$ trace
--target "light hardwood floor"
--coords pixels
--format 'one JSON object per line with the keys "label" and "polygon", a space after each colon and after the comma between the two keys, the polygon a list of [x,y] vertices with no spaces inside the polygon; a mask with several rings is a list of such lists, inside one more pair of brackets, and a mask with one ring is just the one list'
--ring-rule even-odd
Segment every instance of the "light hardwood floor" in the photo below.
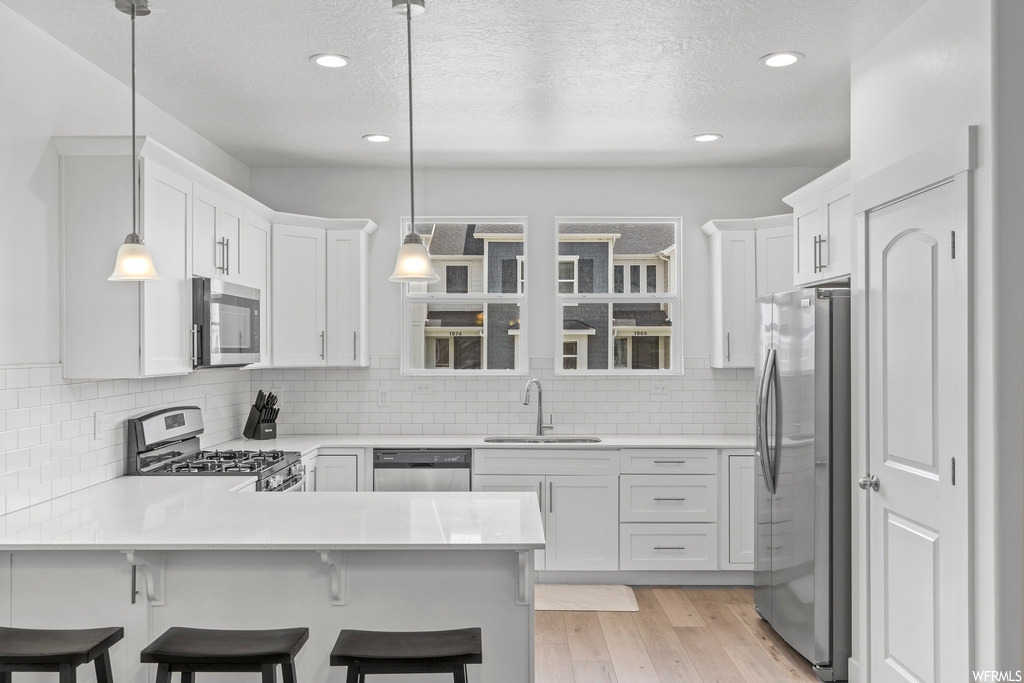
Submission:
{"label": "light hardwood floor", "polygon": [[694,588],[656,587],[634,589],[640,612],[582,612],[536,611],[536,683],[818,683],[808,664],[755,614],[751,588]]}

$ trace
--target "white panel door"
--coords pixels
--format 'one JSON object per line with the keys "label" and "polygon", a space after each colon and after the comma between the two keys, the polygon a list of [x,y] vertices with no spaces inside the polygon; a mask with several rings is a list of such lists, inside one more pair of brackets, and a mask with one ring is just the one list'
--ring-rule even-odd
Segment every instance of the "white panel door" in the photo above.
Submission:
{"label": "white panel door", "polygon": [[216,195],[207,191],[201,185],[195,185],[195,193],[193,201],[192,271],[194,275],[211,278],[218,278],[224,276],[222,267],[224,254],[218,242],[217,227],[217,217],[218,211]]}
{"label": "white panel door", "polygon": [[606,570],[613,571],[618,569],[618,476],[547,476],[547,516],[546,533],[548,542],[544,567],[548,570]]}
{"label": "white panel door", "polygon": [[755,563],[755,507],[756,503],[755,484],[755,464],[753,455],[730,455],[729,461],[729,563]]}
{"label": "white panel door", "polygon": [[794,289],[793,268],[793,233],[791,225],[785,227],[761,229],[756,231],[756,298],[787,291]]}
{"label": "white panel door", "polygon": [[756,296],[755,255],[756,243],[754,231],[726,231],[721,234],[723,331],[724,367],[754,367],[757,353],[754,348],[754,300]]}
{"label": "white panel door", "polygon": [[241,268],[240,279],[243,285],[261,290],[260,339],[261,364],[270,364],[270,350],[269,321],[271,316],[270,305],[270,270],[271,224],[259,216],[246,211],[241,243]]}
{"label": "white panel door", "polygon": [[368,324],[368,304],[366,282],[366,259],[367,237],[363,231],[332,230],[327,232],[327,365],[335,367],[356,367],[369,365],[369,353],[366,335]]}
{"label": "white panel door", "polygon": [[272,258],[273,265],[272,318],[273,366],[278,367],[307,367],[324,365],[326,356],[325,296],[326,292],[326,237],[323,229],[277,225],[273,226]]}
{"label": "white panel door", "polygon": [[143,282],[142,328],[142,374],[148,376],[190,373],[192,369],[191,354],[191,281],[188,270],[188,247],[191,231],[192,183],[169,171],[143,161],[143,215],[142,226],[143,238],[151,251],[160,280]]}
{"label": "white panel door", "polygon": [[[869,356],[869,473],[879,478],[878,492],[868,491],[870,554],[870,680],[876,683],[959,682],[969,680],[968,496],[967,303],[968,283],[966,173],[958,179],[868,214]],[[957,230],[956,257],[952,258],[951,233]]]}
{"label": "white panel door", "polygon": [[824,215],[827,224],[823,227],[821,250],[819,261],[821,273],[819,277],[828,278],[835,278],[847,276],[851,274],[852,238],[852,204],[849,184],[844,184],[824,196]]}
{"label": "white panel door", "polygon": [[794,206],[794,218],[793,251],[794,282],[795,286],[802,286],[820,279],[818,257],[818,239],[822,235],[824,218],[820,200],[815,199],[807,204]]}
{"label": "white panel door", "polygon": [[[509,492],[537,492],[542,522],[546,524],[545,515],[546,478],[542,475],[480,475],[474,474],[471,479],[471,487],[472,491]],[[534,569],[539,571],[545,569],[545,550],[536,550],[534,554]]]}
{"label": "white panel door", "polygon": [[313,483],[316,491],[321,492],[325,491],[332,492],[352,492],[357,490],[357,455],[319,455],[315,460],[315,477]]}
{"label": "white panel door", "polygon": [[223,264],[225,279],[237,281],[241,271],[242,239],[244,219],[244,213],[241,207],[225,200],[221,200],[218,209],[218,239],[221,243],[225,259]]}

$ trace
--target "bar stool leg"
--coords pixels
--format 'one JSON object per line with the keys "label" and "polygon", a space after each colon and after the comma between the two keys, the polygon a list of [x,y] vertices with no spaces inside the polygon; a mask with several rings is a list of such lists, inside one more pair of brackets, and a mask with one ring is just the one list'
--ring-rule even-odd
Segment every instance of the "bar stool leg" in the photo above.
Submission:
{"label": "bar stool leg", "polygon": [[169,664],[162,663],[158,665],[155,683],[170,683],[171,677]]}
{"label": "bar stool leg", "polygon": [[362,683],[363,679],[358,666],[350,663],[347,668],[347,672],[346,683]]}
{"label": "bar stool leg", "polygon": [[262,667],[262,683],[276,683],[276,664],[264,664]]}
{"label": "bar stool leg", "polygon": [[60,664],[58,669],[59,673],[59,683],[76,683],[76,667],[69,664]]}
{"label": "bar stool leg", "polygon": [[11,678],[11,672],[3,671],[0,674],[0,683],[11,683],[12,679]]}
{"label": "bar stool leg", "polygon": [[294,660],[290,660],[281,664],[282,672],[282,677],[283,683],[296,683],[297,679],[295,663]]}
{"label": "bar stool leg", "polygon": [[112,669],[108,651],[103,651],[94,661],[95,669],[96,673],[97,683],[113,683]]}
{"label": "bar stool leg", "polygon": [[453,674],[454,683],[467,683],[467,674],[465,664],[454,667]]}
{"label": "bar stool leg", "polygon": [[193,683],[194,681],[195,672],[188,670],[181,670],[180,675],[181,683]]}

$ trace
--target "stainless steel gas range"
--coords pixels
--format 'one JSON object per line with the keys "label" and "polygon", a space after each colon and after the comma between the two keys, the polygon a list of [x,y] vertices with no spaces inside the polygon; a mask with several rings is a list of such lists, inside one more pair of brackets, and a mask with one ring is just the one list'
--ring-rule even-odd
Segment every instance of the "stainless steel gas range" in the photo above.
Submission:
{"label": "stainless steel gas range", "polygon": [[213,475],[258,477],[257,491],[304,491],[305,470],[300,461],[300,453],[278,450],[201,450],[199,437],[204,431],[203,417],[199,407],[186,406],[159,410],[128,421],[127,473],[137,475]]}

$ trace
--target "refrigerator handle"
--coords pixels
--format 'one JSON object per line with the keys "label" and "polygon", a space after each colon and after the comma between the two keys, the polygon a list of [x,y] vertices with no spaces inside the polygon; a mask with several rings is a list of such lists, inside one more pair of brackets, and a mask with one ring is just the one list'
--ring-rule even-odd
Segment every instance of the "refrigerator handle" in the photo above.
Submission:
{"label": "refrigerator handle", "polygon": [[761,385],[758,397],[757,422],[757,435],[758,455],[766,488],[770,494],[774,494],[776,489],[776,478],[768,441],[768,398],[774,378],[774,372],[776,361],[776,349],[768,349],[764,370],[762,374]]}
{"label": "refrigerator handle", "polygon": [[767,419],[765,423],[766,428],[765,435],[766,449],[771,475],[771,491],[774,495],[777,488],[779,467],[778,456],[781,445],[782,398],[779,391],[777,379],[777,357],[773,357],[772,369],[769,387],[766,397],[774,390],[775,408],[775,415],[774,436],[769,444],[769,438],[767,430]]}

